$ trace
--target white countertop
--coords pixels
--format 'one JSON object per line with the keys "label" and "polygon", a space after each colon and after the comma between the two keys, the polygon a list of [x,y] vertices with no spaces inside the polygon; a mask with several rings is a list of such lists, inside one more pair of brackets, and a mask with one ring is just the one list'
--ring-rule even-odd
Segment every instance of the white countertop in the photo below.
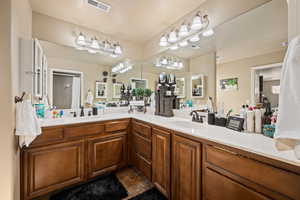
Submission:
{"label": "white countertop", "polygon": [[93,122],[118,119],[131,118],[140,120],[173,130],[197,137],[215,142],[236,148],[250,152],[270,158],[282,161],[300,167],[300,161],[295,156],[293,151],[278,151],[275,146],[275,140],[271,138],[265,136],[261,134],[249,133],[242,133],[238,132],[222,127],[215,126],[209,125],[205,125],[194,122],[188,119],[175,117],[169,118],[147,114],[138,114],[116,113],[111,114],[104,114],[99,116],[70,118],[55,119],[51,119],[41,120],[42,127],[54,126],[81,123]]}

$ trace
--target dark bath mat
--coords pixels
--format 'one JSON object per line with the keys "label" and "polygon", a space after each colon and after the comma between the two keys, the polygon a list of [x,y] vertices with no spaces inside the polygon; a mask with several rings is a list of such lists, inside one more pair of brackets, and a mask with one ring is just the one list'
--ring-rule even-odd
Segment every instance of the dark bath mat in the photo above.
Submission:
{"label": "dark bath mat", "polygon": [[50,200],[120,200],[128,196],[128,194],[126,190],[123,185],[122,185],[114,174],[104,176],[96,179],[90,182],[65,190],[62,191],[52,196],[51,196]]}
{"label": "dark bath mat", "polygon": [[153,189],[148,190],[145,192],[137,196],[130,199],[131,200],[166,200],[168,199],[155,188],[151,188]]}

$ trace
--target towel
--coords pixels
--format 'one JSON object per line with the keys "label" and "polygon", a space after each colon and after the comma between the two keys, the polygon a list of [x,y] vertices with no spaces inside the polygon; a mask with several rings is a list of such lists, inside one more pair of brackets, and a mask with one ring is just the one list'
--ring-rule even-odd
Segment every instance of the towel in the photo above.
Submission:
{"label": "towel", "polygon": [[16,104],[16,130],[15,135],[20,136],[19,139],[19,143],[20,147],[26,146],[28,147],[37,136],[41,134],[41,128],[34,108],[32,105],[30,100],[25,100],[22,102],[20,102]]}
{"label": "towel", "polygon": [[294,150],[297,158],[300,159],[300,147],[299,149],[300,141],[300,78],[300,35],[291,41],[286,54],[283,65],[281,74],[281,78],[279,100],[279,109],[278,122],[276,127],[276,131],[274,137],[276,140],[276,146],[278,150]]}

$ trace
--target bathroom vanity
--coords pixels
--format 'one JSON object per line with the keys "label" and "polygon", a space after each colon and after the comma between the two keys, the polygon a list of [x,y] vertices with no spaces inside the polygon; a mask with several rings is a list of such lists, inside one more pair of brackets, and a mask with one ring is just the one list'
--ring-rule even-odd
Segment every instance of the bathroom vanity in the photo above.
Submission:
{"label": "bathroom vanity", "polygon": [[[280,154],[268,149],[263,151],[262,147],[267,148],[275,142],[271,139],[267,138],[259,143],[254,138],[266,138],[261,135],[243,136],[231,130],[219,127],[205,126],[177,118],[169,119],[151,115],[107,114],[107,117],[86,119],[79,123],[75,120],[69,123],[57,121],[44,125],[43,132],[28,148],[23,148],[21,157],[22,199],[28,200],[51,193],[69,186],[85,182],[98,176],[128,166],[133,166],[143,173],[168,199],[181,200],[198,200],[202,199],[211,200],[238,200],[242,199],[257,200],[275,199],[279,200],[300,199],[300,163],[295,161],[290,154]],[[240,145],[233,145],[239,141]],[[232,143],[227,142],[229,137]],[[251,145],[257,146],[256,150]],[[242,140],[242,136],[247,138]]]}

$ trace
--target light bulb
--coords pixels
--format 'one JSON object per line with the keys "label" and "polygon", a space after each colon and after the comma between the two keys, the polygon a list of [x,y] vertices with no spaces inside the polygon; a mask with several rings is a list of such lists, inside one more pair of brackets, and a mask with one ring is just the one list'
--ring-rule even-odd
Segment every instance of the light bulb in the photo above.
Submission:
{"label": "light bulb", "polygon": [[178,45],[174,45],[170,47],[170,50],[177,50],[179,48]]}
{"label": "light bulb", "polygon": [[165,58],[163,58],[161,62],[163,65],[164,65],[168,64],[168,60]]}
{"label": "light bulb", "polygon": [[122,49],[120,45],[118,44],[116,44],[115,47],[114,53],[118,55],[121,55],[122,53]]}
{"label": "light bulb", "polygon": [[166,36],[162,36],[160,40],[160,46],[167,46],[168,45],[168,41]]}
{"label": "light bulb", "polygon": [[189,34],[188,25],[184,24],[182,24],[179,30],[178,36],[179,34],[180,37],[184,37],[188,35]]}
{"label": "light bulb", "polygon": [[173,67],[178,67],[178,65],[179,65],[177,61],[176,60],[173,64]]}
{"label": "light bulb", "polygon": [[198,42],[200,39],[198,35],[196,35],[191,38],[190,39],[191,42]]}
{"label": "light bulb", "polygon": [[178,39],[176,31],[172,31],[169,35],[168,42],[173,43],[177,41]]}
{"label": "light bulb", "polygon": [[205,31],[201,34],[205,37],[209,37],[213,35],[214,35],[214,30],[212,29],[210,29]]}
{"label": "light bulb", "polygon": [[182,41],[179,43],[180,48],[181,47],[189,46],[188,45],[188,41],[186,40]]}
{"label": "light bulb", "polygon": [[84,46],[86,45],[86,37],[81,33],[80,33],[77,38],[76,41],[77,45]]}
{"label": "light bulb", "polygon": [[203,25],[202,20],[202,18],[199,13],[193,18],[193,19],[191,27],[192,30],[199,30],[201,29]]}
{"label": "light bulb", "polygon": [[178,65],[180,69],[183,68],[183,62],[179,62],[179,64]]}
{"label": "light bulb", "polygon": [[110,56],[114,58],[118,57],[118,55],[114,53],[110,54]]}
{"label": "light bulb", "polygon": [[90,47],[94,49],[100,49],[100,46],[98,40],[95,38],[93,38],[91,43]]}

